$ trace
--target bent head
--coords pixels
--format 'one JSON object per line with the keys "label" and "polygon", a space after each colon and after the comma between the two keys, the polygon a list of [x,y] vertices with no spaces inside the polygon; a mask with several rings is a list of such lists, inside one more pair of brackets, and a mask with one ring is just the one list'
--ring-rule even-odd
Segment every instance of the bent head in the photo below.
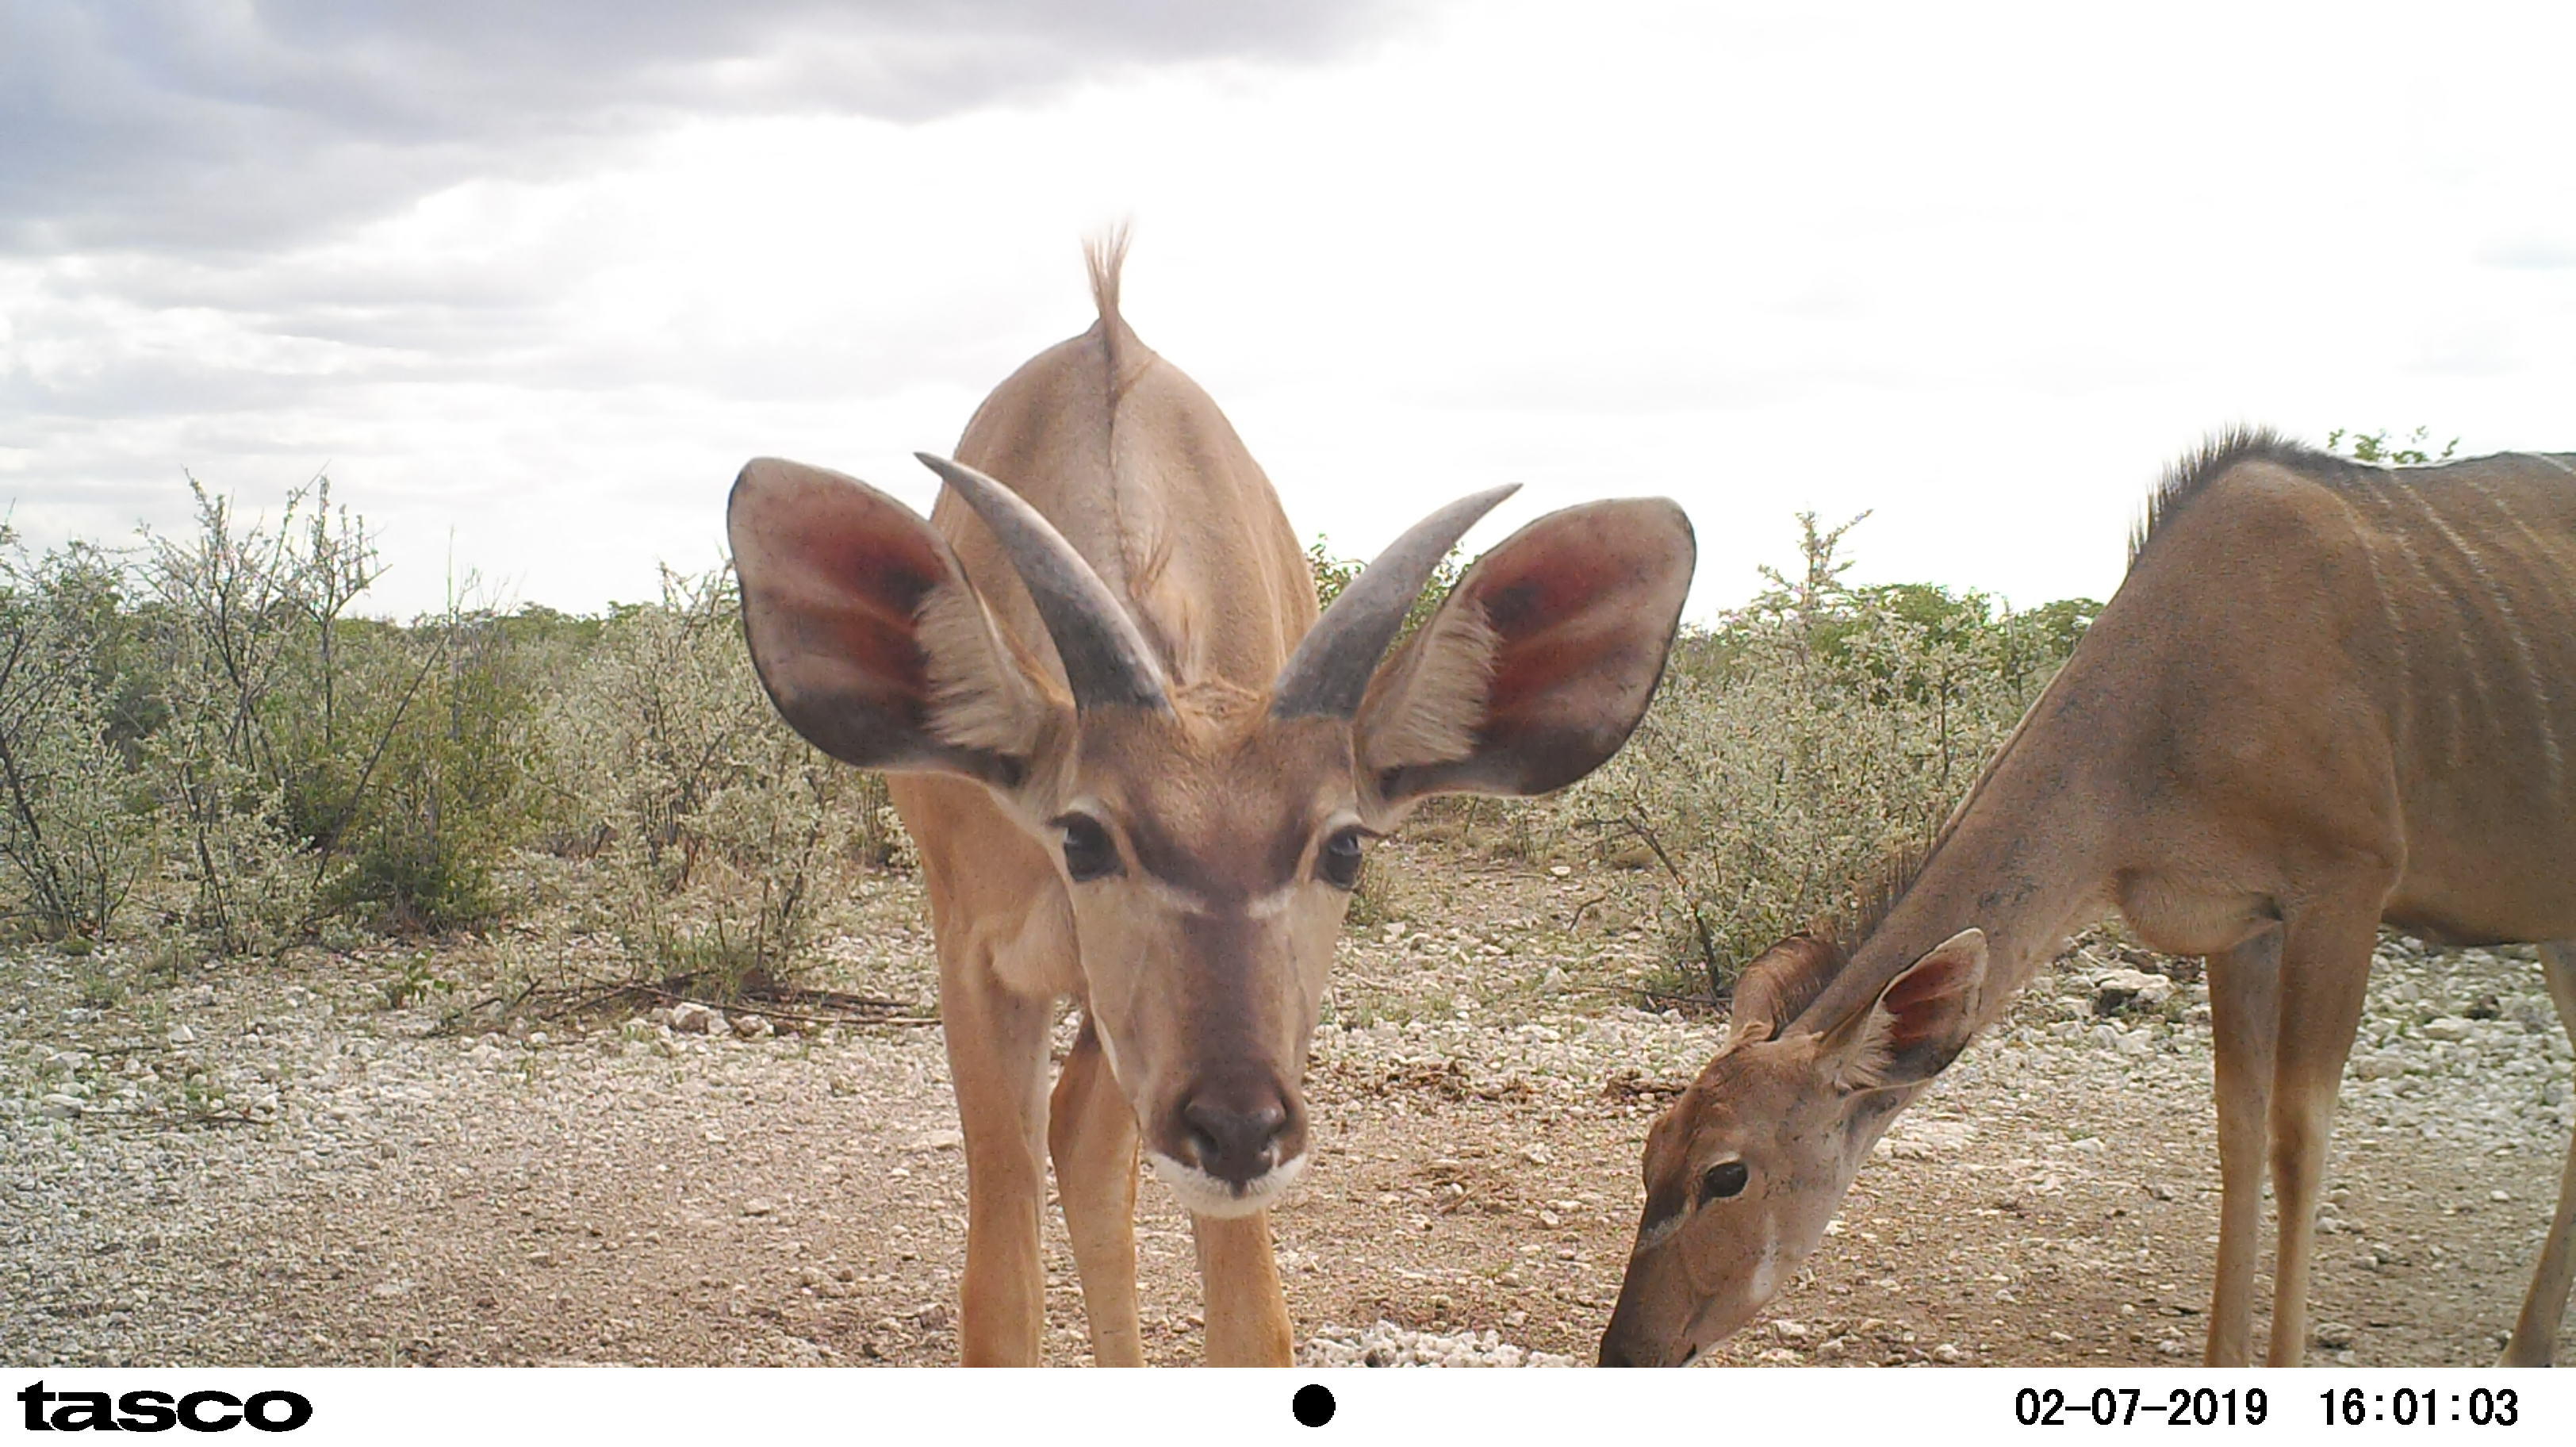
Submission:
{"label": "bent head", "polygon": [[1838,1020],[1790,1022],[1788,1002],[1814,993],[1800,986],[1841,967],[1834,946],[1800,935],[1780,944],[1749,966],[1737,990],[1736,1018],[1728,1046],[1650,1129],[1644,1161],[1646,1203],[1620,1294],[1599,1352],[1603,1366],[1679,1366],[1748,1323],[1814,1251],[1869,1150],[1895,1113],[1964,1047],[1974,1027],[1987,964],[1983,935],[1972,928],[1925,955],[1860,1008]]}
{"label": "bent head", "polygon": [[1688,521],[1666,500],[1628,500],[1568,509],[1533,523],[1474,564],[1431,620],[1389,658],[1386,649],[1438,560],[1504,490],[1445,507],[1394,544],[1316,622],[1266,689],[1220,678],[1177,678],[1097,573],[1022,498],[970,468],[925,457],[991,530],[1035,604],[1054,655],[1005,634],[938,532],[895,500],[840,474],[765,458],[744,468],[728,516],[752,658],[780,714],[814,745],[854,765],[955,775],[978,782],[1054,861],[1070,903],[1092,1026],[1139,1123],[1144,1151],[1194,1212],[1239,1215],[1269,1206],[1304,1167],[1307,1117],[1300,1087],[1334,945],[1367,845],[1433,792],[1540,793],[1575,781],[1615,752],[1641,716],[1662,670],[1695,557]]}

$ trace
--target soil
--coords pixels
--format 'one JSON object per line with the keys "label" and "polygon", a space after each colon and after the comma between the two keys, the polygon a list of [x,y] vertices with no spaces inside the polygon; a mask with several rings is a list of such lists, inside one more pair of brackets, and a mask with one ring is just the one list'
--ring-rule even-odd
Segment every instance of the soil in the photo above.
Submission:
{"label": "soil", "polygon": [[[937,1027],[722,1021],[696,1035],[634,1007],[549,1019],[467,1008],[542,963],[578,974],[587,944],[531,931],[420,948],[374,944],[156,974],[144,952],[76,956],[28,946],[0,958],[0,1360],[38,1365],[630,1364],[943,1364],[953,1361],[965,1182]],[[1638,1205],[1637,1159],[1649,1119],[1723,1040],[1723,1018],[1639,996],[1659,965],[1645,876],[1484,858],[1421,842],[1382,853],[1381,911],[1348,930],[1309,1082],[1317,1162],[1275,1224],[1291,1311],[1308,1360],[1346,1360],[1376,1322],[1465,1347],[1462,1359],[1590,1358],[1616,1292]],[[1825,1247],[1758,1324],[1709,1355],[1724,1364],[2175,1365],[2199,1360],[2218,1192],[2206,1014],[2185,982],[2163,1004],[2104,1009],[2097,981],[2113,969],[2191,970],[2089,935],[1903,1118],[1853,1191]],[[2465,1366],[2494,1360],[2548,1222],[2571,1125],[2569,1048],[2527,954],[2423,949],[2384,943],[2339,1122],[2314,1300],[2312,1362]],[[936,971],[914,881],[870,875],[824,983],[931,1007]],[[1202,1337],[1186,1217],[1148,1180],[1138,1229],[1146,1351],[1159,1364],[1196,1361]],[[1088,1360],[1070,1255],[1050,1213],[1049,1360]]]}

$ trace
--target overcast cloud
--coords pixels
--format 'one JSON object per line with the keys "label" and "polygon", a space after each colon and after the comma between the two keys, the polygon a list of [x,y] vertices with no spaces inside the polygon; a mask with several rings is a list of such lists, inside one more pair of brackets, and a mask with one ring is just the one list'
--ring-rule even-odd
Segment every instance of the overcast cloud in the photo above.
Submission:
{"label": "overcast cloud", "polygon": [[1509,479],[1530,485],[1479,537],[1590,496],[1655,491],[1682,499],[1703,540],[1699,614],[1743,598],[1792,539],[1791,509],[1877,513],[1855,537],[1865,575],[1986,587],[2025,603],[2115,587],[2127,523],[2161,465],[2216,426],[2258,420],[2299,432],[2429,423],[2470,451],[2576,445],[2576,205],[2556,20],[2529,7],[2422,15],[2236,5],[2103,19],[2088,11],[1509,3],[1242,7],[1171,4],[81,6],[0,0],[0,508],[43,541],[183,517],[182,468],[261,506],[321,467],[387,534],[387,611],[434,603],[452,560],[561,607],[643,595],[656,563],[712,564],[725,485],[746,456],[777,452],[853,471],[927,504],[913,449],[950,447],[979,397],[1031,353],[1087,325],[1077,239],[1131,214],[1130,320],[1224,404],[1305,530],[1363,552],[1447,497]]}
{"label": "overcast cloud", "polygon": [[1210,5],[1187,0],[590,0],[430,0],[390,4],[327,0],[0,1],[0,245],[24,255],[133,248],[221,256],[291,245],[465,179],[548,177],[600,160],[603,150],[690,118],[841,114],[917,122],[1046,94],[1081,80],[1154,65],[1233,59],[1302,61],[1330,55],[1369,30],[1390,7],[1365,0]]}

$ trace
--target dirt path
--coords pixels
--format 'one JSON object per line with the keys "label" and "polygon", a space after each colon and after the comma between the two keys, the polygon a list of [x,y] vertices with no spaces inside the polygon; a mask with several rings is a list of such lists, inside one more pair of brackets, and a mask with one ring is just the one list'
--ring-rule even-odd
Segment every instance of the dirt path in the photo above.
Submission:
{"label": "dirt path", "polygon": [[[754,1038],[677,1033],[643,1018],[514,1036],[436,1032],[445,998],[397,1011],[383,997],[404,952],[295,958],[157,989],[130,982],[134,962],[22,950],[0,961],[0,1360],[40,1364],[947,1363],[965,1203],[954,1112],[936,1029],[890,1028]],[[1650,959],[1620,881],[1464,862],[1426,845],[1393,854],[1404,918],[1351,931],[1310,1083],[1320,1153],[1308,1187],[1276,1220],[1292,1313],[1311,1354],[1378,1321],[1589,1359],[1616,1287],[1635,1213],[1637,1153],[1647,1119],[1722,1038],[1716,1025],[1633,1010],[1620,990]],[[2167,1364],[2198,1359],[2217,1207],[2206,1026],[2185,986],[2161,1012],[2095,1020],[2092,977],[2132,961],[2104,943],[2065,960],[1903,1120],[1856,1188],[1825,1250],[1758,1325],[1715,1355],[1733,1363]],[[2384,950],[2339,1129],[2315,1307],[2321,1360],[2376,1365],[2487,1363],[2520,1298],[2569,1136],[2569,1049],[2527,959]],[[848,985],[925,1001],[936,993],[915,891],[901,878],[877,880],[842,951]],[[1150,1181],[1140,1233],[1147,1353],[1165,1364],[1195,1360],[1200,1337],[1186,1221]],[[1084,1361],[1080,1308],[1059,1221],[1051,1220],[1050,1360]],[[504,947],[461,944],[431,971],[470,984]]]}

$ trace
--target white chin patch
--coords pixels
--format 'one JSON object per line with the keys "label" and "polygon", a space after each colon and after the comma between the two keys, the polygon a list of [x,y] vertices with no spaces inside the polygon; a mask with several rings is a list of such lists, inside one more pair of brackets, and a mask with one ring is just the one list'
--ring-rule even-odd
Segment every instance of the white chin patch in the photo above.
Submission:
{"label": "white chin patch", "polygon": [[1309,1156],[1302,1154],[1237,1187],[1195,1166],[1158,1152],[1146,1153],[1156,1174],[1188,1210],[1197,1215],[1225,1219],[1249,1216],[1277,1205],[1304,1174]]}
{"label": "white chin patch", "polygon": [[1766,1233],[1764,1248],[1754,1267],[1748,1287],[1748,1294],[1757,1307],[1768,1302],[1776,1290],[1780,1263],[1780,1243],[1776,1223],[1765,1220]]}

